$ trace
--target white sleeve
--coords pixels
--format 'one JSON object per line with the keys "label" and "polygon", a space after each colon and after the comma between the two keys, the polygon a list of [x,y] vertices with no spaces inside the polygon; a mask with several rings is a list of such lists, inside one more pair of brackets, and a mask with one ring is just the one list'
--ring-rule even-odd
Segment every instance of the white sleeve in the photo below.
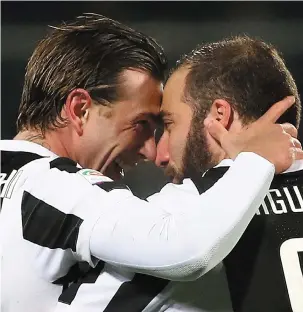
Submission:
{"label": "white sleeve", "polygon": [[274,166],[262,157],[252,153],[241,153],[235,160],[233,165],[223,177],[210,189],[202,195],[198,195],[194,185],[189,181],[182,185],[168,184],[158,193],[149,197],[148,202],[137,198],[127,191],[115,195],[115,189],[109,193],[116,199],[108,209],[106,213],[102,214],[93,228],[90,238],[90,250],[92,255],[106,262],[134,270],[134,271],[172,280],[192,280],[196,279],[217,265],[233,248],[243,233],[267,193],[274,175]]}

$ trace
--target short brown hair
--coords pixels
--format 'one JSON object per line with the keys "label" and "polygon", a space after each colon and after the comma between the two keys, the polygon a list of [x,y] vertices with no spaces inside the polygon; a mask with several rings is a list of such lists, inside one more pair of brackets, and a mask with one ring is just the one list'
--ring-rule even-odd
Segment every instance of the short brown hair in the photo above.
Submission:
{"label": "short brown hair", "polygon": [[199,46],[190,53],[186,55],[177,63],[177,67],[186,66],[190,68],[186,81],[184,92],[185,101],[189,102],[193,106],[195,113],[205,117],[210,108],[213,101],[217,98],[222,98],[227,100],[238,113],[241,119],[244,124],[255,120],[261,116],[276,102],[289,95],[295,96],[296,103],[287,112],[283,114],[278,122],[289,122],[298,127],[300,120],[301,106],[297,88],[294,80],[292,76],[278,52],[272,45],[268,44],[261,40],[251,38],[247,36],[239,36],[216,42]]}
{"label": "short brown hair", "polygon": [[74,21],[54,27],[53,31],[40,42],[33,53],[28,63],[25,78],[17,125],[18,130],[34,128],[44,131],[64,124],[60,114],[69,93],[76,88],[85,88],[95,102],[103,104],[110,103],[118,99],[119,76],[123,70],[132,68],[145,70],[155,78],[161,81],[165,79],[165,71],[168,64],[162,48],[151,38],[116,21],[98,14],[85,14]]}

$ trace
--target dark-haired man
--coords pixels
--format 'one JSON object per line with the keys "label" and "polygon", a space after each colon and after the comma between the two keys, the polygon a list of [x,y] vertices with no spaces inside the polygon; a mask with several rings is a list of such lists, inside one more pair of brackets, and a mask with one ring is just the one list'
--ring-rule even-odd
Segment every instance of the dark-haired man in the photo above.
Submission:
{"label": "dark-haired man", "polygon": [[[229,253],[245,229],[267,191],[274,174],[288,168],[293,163],[293,157],[302,157],[302,150],[295,150],[289,133],[296,137],[294,127],[274,125],[273,121],[293,103],[288,99],[271,109],[251,131],[243,131],[239,137],[227,136],[221,141],[236,163],[229,173],[209,192],[200,196],[190,179],[186,186],[177,187],[169,184],[147,202],[136,198],[125,185],[116,181],[122,168],[131,166],[141,158],[155,160],[154,121],[159,112],[166,61],[162,50],[154,40],[115,21],[97,15],[85,15],[73,22],[61,25],[39,43],[28,63],[17,124],[19,131],[14,141],[1,141],[2,208],[0,218],[2,296],[1,301],[4,310],[8,309],[13,312],[26,311],[47,311],[53,308],[54,300],[68,285],[80,262],[87,263],[110,281],[104,304],[115,295],[125,278],[133,280],[137,288],[144,285],[138,272],[174,280],[191,280],[197,278],[215,266]],[[246,181],[252,183],[235,205],[232,198],[238,193],[229,185],[239,186]],[[224,214],[223,202],[232,211],[219,227],[212,226],[217,216]],[[166,285],[157,284],[144,292],[148,298]],[[243,174],[243,169],[248,165],[259,166],[259,176],[252,170]],[[77,285],[66,294],[67,301],[73,300]],[[121,277],[117,272],[122,268],[130,272],[128,276]]]}
{"label": "dark-haired man", "polygon": [[[217,133],[214,138],[220,140],[221,136],[237,132],[243,128],[248,127],[266,111],[278,99],[288,94],[295,95],[296,103],[280,118],[278,122],[290,122],[298,128],[301,114],[301,103],[294,80],[276,49],[262,41],[242,36],[200,46],[182,58],[165,86],[162,109],[165,130],[159,143],[156,164],[166,167],[167,172],[176,182],[191,176],[201,194],[211,187],[232,167],[233,163],[225,152],[210,135],[204,124],[209,119],[214,120]],[[228,286],[222,288],[222,284],[226,283],[224,269],[220,267],[201,278],[200,292],[196,290],[196,302],[202,311],[228,311],[229,304],[226,295],[229,288],[233,311],[238,312],[303,312],[303,257],[303,161],[297,161],[291,168],[274,178],[269,192],[252,221],[236,246],[224,261]],[[250,184],[244,183],[238,190],[239,195],[235,197],[235,201]],[[193,285],[182,285],[178,287],[185,290],[192,289]],[[223,221],[218,217],[218,224]]]}

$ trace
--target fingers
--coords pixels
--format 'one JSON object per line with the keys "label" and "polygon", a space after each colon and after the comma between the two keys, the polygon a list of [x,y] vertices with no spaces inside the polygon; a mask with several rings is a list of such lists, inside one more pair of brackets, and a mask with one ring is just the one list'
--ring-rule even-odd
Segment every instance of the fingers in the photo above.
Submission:
{"label": "fingers", "polygon": [[294,138],[293,137],[292,142],[294,147],[297,148],[302,149],[302,146],[299,140]]}
{"label": "fingers", "polygon": [[290,134],[293,138],[297,138],[298,134],[298,131],[295,126],[289,123],[283,123],[285,124],[281,124],[281,126],[286,133]]}
{"label": "fingers", "polygon": [[224,138],[228,132],[222,124],[218,121],[214,119],[211,119],[207,118],[204,120],[204,124],[207,129],[207,130],[211,136],[215,139],[222,145],[222,140],[223,142]]}
{"label": "fingers", "polygon": [[293,161],[296,160],[302,160],[303,158],[303,150],[300,148],[294,148],[293,151]]}
{"label": "fingers", "polygon": [[270,122],[275,123],[287,109],[291,107],[295,102],[295,97],[293,96],[289,96],[283,99],[283,100],[276,103],[262,116],[260,117],[258,121],[261,122]]}

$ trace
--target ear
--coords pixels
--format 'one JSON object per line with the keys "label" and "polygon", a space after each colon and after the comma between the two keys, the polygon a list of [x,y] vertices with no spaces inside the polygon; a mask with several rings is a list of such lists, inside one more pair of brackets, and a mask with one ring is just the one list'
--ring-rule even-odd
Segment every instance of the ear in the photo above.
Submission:
{"label": "ear", "polygon": [[231,106],[226,100],[221,99],[217,99],[212,103],[210,111],[209,116],[218,121],[227,129],[228,129],[233,121],[233,112]]}
{"label": "ear", "polygon": [[89,94],[86,90],[78,88],[70,92],[67,98],[65,105],[65,112],[69,121],[71,125],[76,131],[80,137],[83,133],[83,124],[87,121],[89,113],[89,109],[92,105],[92,100]]}

